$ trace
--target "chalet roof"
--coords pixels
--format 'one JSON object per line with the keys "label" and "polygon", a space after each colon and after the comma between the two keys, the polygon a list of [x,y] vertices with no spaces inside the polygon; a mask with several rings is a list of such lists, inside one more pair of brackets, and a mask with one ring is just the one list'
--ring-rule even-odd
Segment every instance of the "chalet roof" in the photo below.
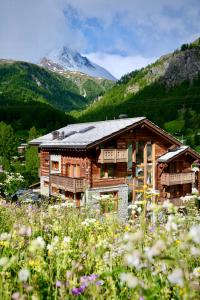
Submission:
{"label": "chalet roof", "polygon": [[174,137],[144,117],[137,117],[135,118],[127,118],[94,122],[85,123],[71,124],[58,130],[45,135],[41,137],[35,139],[29,142],[30,145],[36,145],[42,148],[47,148],[58,149],[62,148],[79,149],[87,149],[95,146],[119,134],[121,134],[127,130],[132,129],[140,125],[149,129],[153,131],[161,137],[167,142],[172,145],[181,146],[181,143]]}
{"label": "chalet roof", "polygon": [[200,154],[195,151],[188,146],[186,146],[182,145],[182,146],[175,149],[169,151],[160,157],[158,158],[158,162],[169,162],[176,158],[185,153],[189,153],[192,156],[197,160],[198,159],[199,161],[200,157]]}
{"label": "chalet roof", "polygon": [[107,137],[116,133],[132,125],[136,125],[147,118],[143,117],[138,117],[136,118],[128,118],[112,120],[84,123],[75,124],[71,124],[56,131],[57,132],[47,134],[41,137],[35,139],[29,142],[30,144],[34,145],[38,145],[43,148],[56,148],[54,147],[63,148],[86,148],[92,144],[96,142],[100,141]]}

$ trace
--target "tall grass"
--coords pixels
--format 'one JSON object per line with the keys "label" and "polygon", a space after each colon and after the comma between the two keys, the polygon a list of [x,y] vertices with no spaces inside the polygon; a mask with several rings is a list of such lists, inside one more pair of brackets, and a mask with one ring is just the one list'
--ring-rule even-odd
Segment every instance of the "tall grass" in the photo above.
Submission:
{"label": "tall grass", "polygon": [[134,218],[125,224],[119,222],[115,216],[101,216],[84,210],[80,211],[61,205],[51,205],[47,207],[25,206],[20,206],[2,201],[0,207],[0,299],[108,299],[199,299],[200,289],[199,281],[200,275],[200,233],[199,216],[197,210],[193,208],[188,208],[188,215],[182,216],[169,202],[163,206],[153,205],[148,209],[154,213],[153,223],[149,218],[144,222],[144,213],[140,217]]}

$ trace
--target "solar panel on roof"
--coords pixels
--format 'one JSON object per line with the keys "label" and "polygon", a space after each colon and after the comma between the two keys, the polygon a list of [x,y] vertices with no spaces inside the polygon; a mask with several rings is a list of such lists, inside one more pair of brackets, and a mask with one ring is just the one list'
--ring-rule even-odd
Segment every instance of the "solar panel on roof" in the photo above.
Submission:
{"label": "solar panel on roof", "polygon": [[72,131],[70,132],[66,134],[65,134],[64,138],[66,138],[78,132],[76,131]]}
{"label": "solar panel on roof", "polygon": [[80,130],[79,129],[79,133],[84,133],[90,130],[95,128],[95,126],[88,126],[90,127],[86,127]]}

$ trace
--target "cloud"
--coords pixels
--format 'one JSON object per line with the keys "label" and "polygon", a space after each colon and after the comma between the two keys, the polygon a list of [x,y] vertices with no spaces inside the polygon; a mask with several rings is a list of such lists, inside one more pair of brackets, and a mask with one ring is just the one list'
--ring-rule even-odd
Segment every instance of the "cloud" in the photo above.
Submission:
{"label": "cloud", "polygon": [[123,75],[132,71],[136,69],[139,69],[146,66],[151,63],[155,61],[157,59],[154,57],[150,58],[146,58],[142,56],[126,56],[126,57],[119,55],[102,53],[98,52],[96,53],[91,53],[84,55],[86,56],[92,61],[100,65],[108,70],[118,79]]}
{"label": "cloud", "polygon": [[[18,59],[36,62],[43,56],[53,49],[64,45],[95,56],[95,59],[101,64],[105,62],[108,68],[112,72],[117,76],[121,74],[151,61],[153,57],[157,57],[175,49],[183,43],[190,42],[193,36],[197,37],[200,33],[200,11],[199,0],[114,0],[0,0],[0,58],[9,58]],[[120,65],[122,72],[115,67],[114,63]],[[98,60],[101,55],[102,61]]]}
{"label": "cloud", "polygon": [[[178,47],[182,44],[191,40],[191,36],[200,34],[200,11],[199,0],[151,0],[153,1],[145,0],[94,0],[65,0],[66,2],[73,11],[73,21],[75,25],[77,20],[79,20],[78,25],[85,34],[86,38],[91,37],[94,39],[94,43],[89,43],[91,52],[100,51],[100,52],[117,53],[121,52],[129,56],[131,55],[158,56],[170,51]],[[91,26],[91,21],[93,25],[95,19],[98,23],[98,26]]]}
{"label": "cloud", "polygon": [[77,49],[84,49],[86,41],[81,31],[71,27],[67,18],[65,17],[64,12],[66,5],[65,1],[59,0],[0,0],[0,58],[9,58],[18,59],[36,62],[43,55],[51,49],[60,46],[64,44],[68,44]]}

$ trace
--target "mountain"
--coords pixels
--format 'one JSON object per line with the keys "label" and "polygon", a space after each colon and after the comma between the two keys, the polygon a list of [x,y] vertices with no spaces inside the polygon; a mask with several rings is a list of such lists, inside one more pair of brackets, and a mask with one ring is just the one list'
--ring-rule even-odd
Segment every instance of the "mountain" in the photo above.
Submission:
{"label": "mountain", "polygon": [[65,125],[69,119],[73,121],[71,117],[65,115],[65,113],[74,110],[80,110],[87,106],[93,99],[100,96],[113,86],[113,82],[105,79],[94,78],[78,72],[66,71],[62,73],[62,75],[31,63],[1,59],[0,62],[0,121],[4,121],[11,124],[17,128],[29,128],[34,125],[38,128],[54,128]]}
{"label": "mountain", "polygon": [[56,49],[51,52],[45,57],[40,60],[39,64],[44,67],[54,71],[57,71],[61,73],[64,71],[77,71],[83,73],[84,73],[93,77],[104,78],[109,80],[116,81],[116,78],[104,68],[90,61],[87,57],[83,56],[79,53],[67,47],[62,47],[57,49]]}
{"label": "mountain", "polygon": [[70,80],[47,70],[36,65],[24,62],[20,62],[5,60],[0,60],[0,120],[13,125],[17,129],[28,129],[34,125],[38,128],[48,128],[50,129],[67,123],[69,119],[64,111],[61,110],[69,111],[73,109],[79,109],[87,104],[87,100],[79,94],[79,90],[75,84]]}
{"label": "mountain", "polygon": [[0,60],[0,91],[1,95],[5,95],[9,98],[12,98],[18,101],[26,103],[30,101],[35,101],[49,104],[55,108],[62,110],[69,111],[73,109],[82,107],[87,104],[87,100],[79,94],[79,90],[77,86],[69,79],[38,66],[27,62],[10,61]]}
{"label": "mountain", "polygon": [[101,96],[107,91],[113,87],[114,83],[112,80],[110,80],[102,78],[93,77],[81,72],[77,71],[62,71],[57,69],[52,71],[72,81],[77,87],[80,95],[87,99],[88,104],[92,101],[99,98]]}
{"label": "mountain", "polygon": [[115,118],[122,114],[126,114],[130,117],[144,115],[173,134],[181,138],[185,138],[186,142],[194,146],[200,145],[200,39],[190,44],[185,44],[179,49],[158,59],[156,62],[144,68],[132,72],[124,76],[98,101],[96,101],[85,110],[74,115],[79,121],[102,120],[106,118]]}

